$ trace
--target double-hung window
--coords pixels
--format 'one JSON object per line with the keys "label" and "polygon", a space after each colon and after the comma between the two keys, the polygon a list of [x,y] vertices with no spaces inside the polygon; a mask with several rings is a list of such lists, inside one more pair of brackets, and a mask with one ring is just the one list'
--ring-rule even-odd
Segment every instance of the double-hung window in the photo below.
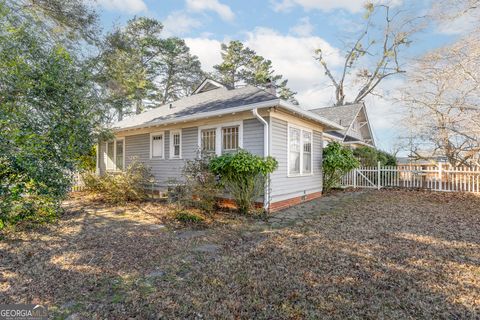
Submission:
{"label": "double-hung window", "polygon": [[299,175],[308,175],[312,173],[312,165],[313,161],[312,152],[312,131],[298,127],[289,125],[288,130],[288,174],[292,176]]}
{"label": "double-hung window", "polygon": [[239,126],[229,126],[227,127],[222,127],[222,153],[234,152],[238,150],[239,148]]}
{"label": "double-hung window", "polygon": [[164,134],[163,132],[160,132],[156,133],[151,133],[150,136],[150,158],[161,158],[163,159],[165,157],[164,152]]}
{"label": "double-hung window", "polygon": [[242,148],[242,137],[243,131],[242,122],[235,122],[231,123],[227,123],[212,127],[212,126],[199,127],[199,146],[202,152],[205,153],[220,155],[226,153],[235,152]]}
{"label": "double-hung window", "polygon": [[122,171],[124,168],[125,159],[124,152],[125,154],[124,145],[124,139],[117,139],[115,140],[106,142],[106,169],[109,171]]}
{"label": "double-hung window", "polygon": [[216,128],[208,128],[210,129],[205,129],[201,130],[201,151],[208,154],[215,154],[216,152]]}
{"label": "double-hung window", "polygon": [[182,138],[181,134],[181,130],[175,130],[170,132],[170,158],[173,159],[180,159],[181,157],[181,140]]}

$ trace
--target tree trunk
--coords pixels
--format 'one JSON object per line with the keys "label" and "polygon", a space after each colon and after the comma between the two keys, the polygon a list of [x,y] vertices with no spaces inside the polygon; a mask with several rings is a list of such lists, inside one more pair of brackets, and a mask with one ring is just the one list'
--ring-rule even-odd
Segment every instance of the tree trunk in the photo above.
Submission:
{"label": "tree trunk", "polygon": [[135,113],[138,114],[140,114],[143,110],[142,104],[142,100],[140,99],[136,101],[136,109]]}

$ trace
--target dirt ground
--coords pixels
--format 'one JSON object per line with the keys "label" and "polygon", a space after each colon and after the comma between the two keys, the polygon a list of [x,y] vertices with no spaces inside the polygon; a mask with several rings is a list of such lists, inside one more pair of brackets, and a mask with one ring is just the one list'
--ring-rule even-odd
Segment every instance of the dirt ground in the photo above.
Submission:
{"label": "dirt ground", "polygon": [[37,303],[47,305],[52,318],[61,319],[290,319],[480,319],[480,197],[469,195],[407,191],[370,191],[366,192],[340,192],[278,213],[266,220],[241,218],[233,214],[199,226],[184,226],[172,220],[171,209],[163,204],[147,204],[113,208],[78,195],[65,203],[66,214],[55,224],[7,235],[0,243],[0,303]]}

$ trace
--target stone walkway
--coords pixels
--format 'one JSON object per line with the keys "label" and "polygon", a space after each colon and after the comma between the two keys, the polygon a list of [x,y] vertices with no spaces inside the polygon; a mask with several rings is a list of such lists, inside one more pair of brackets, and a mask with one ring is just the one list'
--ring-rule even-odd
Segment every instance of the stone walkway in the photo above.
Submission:
{"label": "stone walkway", "polygon": [[328,213],[334,213],[341,209],[341,203],[346,203],[364,195],[367,191],[359,191],[357,192],[339,192],[326,196],[285,209],[275,213],[265,221],[258,223],[262,226],[267,226],[274,229],[296,225],[302,225],[311,223],[319,217]]}

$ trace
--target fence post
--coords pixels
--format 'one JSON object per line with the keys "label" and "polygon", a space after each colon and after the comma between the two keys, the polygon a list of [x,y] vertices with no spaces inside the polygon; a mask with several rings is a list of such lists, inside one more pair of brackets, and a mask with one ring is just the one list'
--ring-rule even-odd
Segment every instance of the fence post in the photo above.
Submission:
{"label": "fence post", "polygon": [[356,167],[353,171],[353,186],[355,190],[357,186],[357,170]]}
{"label": "fence post", "polygon": [[380,168],[381,164],[380,161],[378,161],[377,166],[377,190],[380,190],[381,186],[381,179],[380,175],[381,171],[381,166]]}
{"label": "fence post", "polygon": [[441,191],[442,191],[442,164],[440,161],[438,164],[438,171],[439,181],[438,179],[439,183],[438,190]]}

